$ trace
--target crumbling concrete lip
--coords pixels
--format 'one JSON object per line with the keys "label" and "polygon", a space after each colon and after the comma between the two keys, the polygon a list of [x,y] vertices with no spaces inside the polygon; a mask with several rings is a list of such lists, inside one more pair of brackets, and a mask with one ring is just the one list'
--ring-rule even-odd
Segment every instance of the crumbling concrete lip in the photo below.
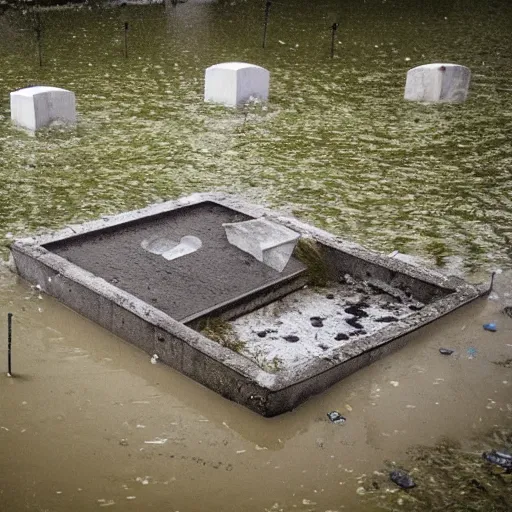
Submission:
{"label": "crumbling concrete lip", "polygon": [[[15,241],[11,247],[12,266],[20,275],[63,303],[163,362],[230,399],[240,403],[265,416],[271,416],[291,410],[309,397],[326,389],[346,376],[407,343],[408,334],[486,293],[489,287],[471,285],[458,278],[407,264],[375,253],[296,220],[223,194],[195,194],[188,197],[66,228],[57,232]],[[312,243],[328,278],[327,288],[312,287],[312,269],[293,257],[281,274],[228,243],[222,224],[264,218],[293,230]],[[194,252],[169,261],[144,249],[141,242],[160,235],[175,241],[186,235],[197,236],[203,245]],[[228,348],[200,333],[208,319],[216,319],[229,325],[230,332],[242,342]],[[274,358],[287,359],[264,350],[263,342],[273,340],[276,345],[304,350],[306,356],[276,364]],[[285,341],[286,315],[293,315],[294,303],[302,310],[303,327],[296,342]],[[266,327],[265,308],[282,308],[274,320],[283,324]],[[257,335],[264,327],[271,331],[263,337]],[[170,289],[179,291],[174,304]],[[307,297],[317,294],[316,303]],[[313,304],[313,310],[307,312],[303,309]],[[134,268],[141,269],[142,275],[136,275]],[[160,282],[160,291],[151,288]],[[387,316],[395,319],[378,322]],[[238,271],[244,278],[237,280]]]}

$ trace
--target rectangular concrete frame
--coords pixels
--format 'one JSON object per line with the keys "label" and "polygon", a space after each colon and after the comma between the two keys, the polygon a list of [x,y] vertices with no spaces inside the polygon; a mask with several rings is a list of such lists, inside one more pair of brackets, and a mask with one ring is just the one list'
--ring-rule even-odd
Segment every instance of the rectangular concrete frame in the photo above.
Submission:
{"label": "rectangular concrete frame", "polygon": [[[11,246],[11,268],[29,282],[40,285],[42,290],[76,311],[150,354],[158,354],[159,360],[229,399],[239,403],[264,416],[274,416],[291,410],[313,395],[321,392],[350,374],[406,344],[410,333],[488,292],[488,286],[473,286],[456,277],[449,277],[382,256],[299,221],[248,203],[232,196],[213,194],[194,194],[188,197],[155,205],[80,225],[74,225],[54,233],[17,240]],[[356,346],[345,346],[331,351],[328,358],[315,360],[295,370],[267,373],[247,358],[218,344],[145,302],[45,249],[44,245],[171,211],[203,202],[212,202],[256,218],[264,217],[295,230],[319,243],[333,278],[347,273],[356,278],[398,283],[411,288],[415,297],[428,303],[423,309],[412,314],[397,325],[386,326],[372,336],[361,339]],[[220,310],[224,316],[233,317],[232,312]]]}

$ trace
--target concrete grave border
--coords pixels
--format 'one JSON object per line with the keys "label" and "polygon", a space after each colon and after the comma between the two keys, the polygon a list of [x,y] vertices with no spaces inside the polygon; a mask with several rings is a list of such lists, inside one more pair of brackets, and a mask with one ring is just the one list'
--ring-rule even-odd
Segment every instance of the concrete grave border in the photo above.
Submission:
{"label": "concrete grave border", "polygon": [[[274,416],[290,410],[313,395],[321,392],[350,374],[406,344],[410,333],[487,293],[490,287],[485,285],[473,286],[454,276],[446,276],[434,271],[409,265],[401,261],[383,256],[292,218],[248,203],[238,198],[219,193],[202,193],[77,225],[71,225],[57,232],[16,240],[11,247],[11,269],[69,307],[148,353],[158,355],[159,360],[229,399],[239,403],[264,416]],[[44,245],[150,217],[204,202],[212,202],[256,218],[264,217],[288,227],[319,242],[325,249],[334,268],[343,259],[343,270],[363,279],[369,273],[384,280],[391,275],[399,275],[420,285],[420,289],[444,291],[440,296],[396,325],[388,325],[371,336],[360,339],[356,345],[340,347],[326,353],[326,357],[314,360],[300,368],[276,373],[267,373],[249,359],[209,339],[154,307],[44,248]]]}

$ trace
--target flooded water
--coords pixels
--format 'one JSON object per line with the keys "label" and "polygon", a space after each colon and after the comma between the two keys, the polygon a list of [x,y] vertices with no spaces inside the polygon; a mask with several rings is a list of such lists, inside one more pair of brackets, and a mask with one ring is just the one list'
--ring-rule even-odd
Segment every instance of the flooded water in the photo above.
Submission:
{"label": "flooded water", "polygon": [[[494,300],[480,300],[412,336],[409,346],[348,378],[292,412],[273,419],[260,418],[160,364],[151,364],[149,357],[2,270],[0,274],[0,361],[6,361],[6,314],[14,313],[14,378],[0,377],[0,510],[81,511],[110,507],[120,510],[223,511],[321,511],[434,510],[484,502],[498,510],[511,509],[510,498],[499,489],[506,476],[483,473],[481,451],[492,448],[511,449],[512,411],[512,319],[500,311],[512,302],[512,144],[512,5],[506,1],[372,1],[272,2],[266,50],[261,49],[263,1],[208,2],[190,0],[167,13],[161,5],[103,10],[50,10],[42,12],[42,68],[30,15],[0,14],[0,237],[4,259],[12,237],[129,209],[199,191],[225,190],[280,209],[380,252],[410,252],[475,282],[499,267]],[[31,84],[59,85],[77,93],[78,128],[44,130],[33,136],[11,126],[7,93]],[[253,62],[271,71],[270,101],[267,105],[228,110],[202,102],[204,68],[231,59]],[[474,72],[469,100],[461,105],[421,105],[402,101],[406,70],[436,60],[465,64]],[[418,483],[417,491],[399,491],[386,477],[393,462],[409,471]],[[442,459],[446,472],[433,475],[425,461],[439,461],[420,450],[435,450],[445,440],[461,442]],[[330,58],[331,24],[339,22],[334,60]],[[335,409],[347,417],[345,425],[334,425],[326,415]],[[471,492],[459,491],[462,480],[481,482]],[[130,23],[127,38],[128,59],[124,57],[124,22]],[[483,331],[482,323],[496,321],[497,333]],[[451,356],[440,356],[439,347],[456,350]]]}

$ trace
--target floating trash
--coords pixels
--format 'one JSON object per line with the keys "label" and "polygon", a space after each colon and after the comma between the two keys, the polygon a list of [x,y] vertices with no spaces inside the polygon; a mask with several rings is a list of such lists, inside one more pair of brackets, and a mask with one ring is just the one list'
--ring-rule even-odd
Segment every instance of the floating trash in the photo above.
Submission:
{"label": "floating trash", "polygon": [[444,348],[440,348],[439,351],[442,355],[450,355],[454,353],[454,350]]}
{"label": "floating trash", "polygon": [[327,415],[330,421],[336,424],[342,424],[346,422],[346,418],[343,416],[337,411],[334,411],[327,413]]}
{"label": "floating trash", "polygon": [[477,350],[475,348],[471,347],[467,349],[468,358],[471,359],[475,358],[477,354]]}
{"label": "floating trash", "polygon": [[151,358],[151,364],[157,364],[157,362],[159,358],[160,357],[156,354],[154,354]]}
{"label": "floating trash", "polygon": [[495,332],[497,331],[497,327],[495,323],[487,323],[483,325],[483,329],[491,332]]}
{"label": "floating trash", "polygon": [[395,484],[404,489],[409,489],[415,487],[416,483],[412,479],[405,471],[399,470],[395,470],[390,473],[390,478]]}
{"label": "floating trash", "polygon": [[499,466],[507,470],[507,472],[512,472],[512,454],[507,453],[494,450],[489,451],[491,452],[485,452],[481,455],[485,460],[491,463]]}

